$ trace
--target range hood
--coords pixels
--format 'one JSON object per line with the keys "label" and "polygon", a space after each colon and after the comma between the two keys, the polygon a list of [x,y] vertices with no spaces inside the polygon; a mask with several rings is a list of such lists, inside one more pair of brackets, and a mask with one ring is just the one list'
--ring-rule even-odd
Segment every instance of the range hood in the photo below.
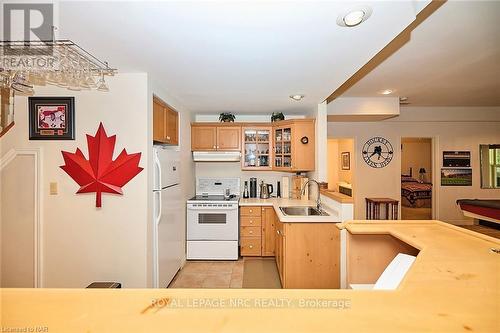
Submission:
{"label": "range hood", "polygon": [[193,160],[196,162],[239,162],[241,157],[241,152],[237,151],[233,152],[226,152],[212,151],[202,152],[196,151],[198,152],[193,152]]}

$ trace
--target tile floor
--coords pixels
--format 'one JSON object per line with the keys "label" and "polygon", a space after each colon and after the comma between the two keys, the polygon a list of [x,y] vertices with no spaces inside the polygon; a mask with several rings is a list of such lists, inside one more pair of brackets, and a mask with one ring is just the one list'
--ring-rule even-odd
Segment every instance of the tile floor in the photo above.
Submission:
{"label": "tile floor", "polygon": [[183,268],[179,271],[174,279],[169,286],[169,288],[242,288],[244,264],[244,258],[237,261],[188,261]]}

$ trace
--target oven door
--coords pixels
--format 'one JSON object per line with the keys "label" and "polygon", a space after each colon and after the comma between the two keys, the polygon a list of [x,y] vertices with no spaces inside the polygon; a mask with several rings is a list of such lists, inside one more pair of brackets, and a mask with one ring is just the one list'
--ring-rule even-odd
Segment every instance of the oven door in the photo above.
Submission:
{"label": "oven door", "polygon": [[238,204],[188,204],[187,209],[187,240],[229,240],[238,241]]}

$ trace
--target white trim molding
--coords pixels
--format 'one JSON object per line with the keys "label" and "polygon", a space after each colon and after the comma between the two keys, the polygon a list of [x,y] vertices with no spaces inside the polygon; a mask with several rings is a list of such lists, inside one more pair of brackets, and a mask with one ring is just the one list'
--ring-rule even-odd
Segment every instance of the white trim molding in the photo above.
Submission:
{"label": "white trim molding", "polygon": [[42,287],[42,243],[41,239],[42,231],[42,198],[43,198],[41,190],[42,170],[42,148],[20,148],[18,149],[10,149],[0,160],[0,172],[11,162],[18,156],[28,155],[29,156],[33,156],[34,160],[35,176],[33,192],[34,194],[34,272],[34,287],[38,288]]}

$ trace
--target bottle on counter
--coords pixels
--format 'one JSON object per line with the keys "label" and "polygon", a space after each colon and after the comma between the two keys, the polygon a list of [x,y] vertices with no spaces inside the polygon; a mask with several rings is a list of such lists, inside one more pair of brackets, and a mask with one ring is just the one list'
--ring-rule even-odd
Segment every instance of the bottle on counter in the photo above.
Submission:
{"label": "bottle on counter", "polygon": [[243,198],[249,198],[249,192],[248,185],[248,181],[245,181],[244,184]]}

